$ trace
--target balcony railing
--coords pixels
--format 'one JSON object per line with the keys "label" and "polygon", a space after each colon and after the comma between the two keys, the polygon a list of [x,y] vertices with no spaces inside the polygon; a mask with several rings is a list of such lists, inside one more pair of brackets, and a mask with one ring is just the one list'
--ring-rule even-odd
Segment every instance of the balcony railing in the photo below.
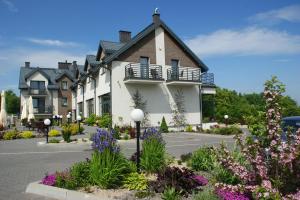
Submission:
{"label": "balcony railing", "polygon": [[200,69],[196,68],[184,67],[179,67],[177,68],[171,68],[167,69],[167,81],[169,82],[174,81],[178,81],[195,82],[201,82],[201,75]]}
{"label": "balcony railing", "polygon": [[39,89],[29,88],[29,94],[32,95],[46,95],[47,94],[46,89]]}
{"label": "balcony railing", "polygon": [[204,86],[212,86],[216,85],[214,83],[214,74],[212,73],[204,73],[201,75],[202,83]]}
{"label": "balcony railing", "polygon": [[51,106],[45,106],[47,107],[39,106],[41,107],[33,108],[33,113],[36,114],[51,114],[53,110],[53,107]]}
{"label": "balcony railing", "polygon": [[124,80],[134,79],[147,80],[163,80],[162,75],[162,66],[158,65],[145,65],[138,63],[131,63],[125,66],[125,78]]}

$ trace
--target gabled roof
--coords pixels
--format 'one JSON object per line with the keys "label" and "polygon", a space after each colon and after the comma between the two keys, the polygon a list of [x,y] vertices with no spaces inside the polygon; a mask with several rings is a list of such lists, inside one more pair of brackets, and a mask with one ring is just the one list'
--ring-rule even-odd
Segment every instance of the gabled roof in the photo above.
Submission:
{"label": "gabled roof", "polygon": [[85,73],[87,70],[88,64],[93,68],[97,67],[100,63],[101,62],[96,60],[96,56],[94,55],[88,55],[87,54],[85,63],[84,68]]}
{"label": "gabled roof", "polygon": [[24,76],[25,80],[26,80],[36,73],[37,73],[37,72],[41,74],[47,79],[48,79],[49,83],[51,81],[49,75],[48,74],[44,72],[45,71],[38,67],[36,68],[35,68],[28,73],[27,73],[25,77]]}
{"label": "gabled roof", "polygon": [[56,76],[55,80],[58,81],[59,80],[65,76],[68,78],[73,82],[74,81],[74,77],[67,71],[65,71]]}
{"label": "gabled roof", "polygon": [[[159,22],[153,23],[152,23],[144,29],[131,39],[128,43],[124,44],[121,48],[117,50],[111,55],[105,58],[103,62],[105,63],[109,63],[111,62],[130,48],[153,31],[158,27],[160,26],[166,30],[175,40],[198,64],[202,69],[203,73],[204,72],[208,71],[208,67],[199,59],[197,55],[195,55],[191,49],[171,30],[162,20],[157,21]],[[98,52],[97,56],[99,54],[99,50]]]}

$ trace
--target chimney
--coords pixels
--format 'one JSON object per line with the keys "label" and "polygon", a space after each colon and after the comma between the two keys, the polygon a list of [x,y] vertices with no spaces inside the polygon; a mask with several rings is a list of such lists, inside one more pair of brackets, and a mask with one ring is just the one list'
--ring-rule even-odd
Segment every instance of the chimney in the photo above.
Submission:
{"label": "chimney", "polygon": [[77,61],[73,61],[73,65],[72,63],[73,66],[77,66]]}
{"label": "chimney", "polygon": [[120,30],[119,33],[119,41],[122,43],[126,43],[131,40],[131,32],[127,31]]}
{"label": "chimney", "polygon": [[68,70],[69,68],[70,65],[71,67],[72,63],[68,63],[67,59],[65,62],[58,62],[58,69],[64,69]]}
{"label": "chimney", "polygon": [[28,68],[30,67],[30,62],[26,61],[28,62],[25,62],[25,67]]}
{"label": "chimney", "polygon": [[153,23],[156,24],[158,24],[160,21],[160,14],[158,8],[156,8],[153,15],[152,14],[153,19]]}

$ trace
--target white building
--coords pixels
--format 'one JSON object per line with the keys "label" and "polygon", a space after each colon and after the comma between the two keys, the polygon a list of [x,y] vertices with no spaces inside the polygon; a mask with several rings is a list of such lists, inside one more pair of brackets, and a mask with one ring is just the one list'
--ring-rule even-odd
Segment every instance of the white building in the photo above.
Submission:
{"label": "white building", "polygon": [[133,95],[138,91],[143,100],[147,102],[143,109],[148,113],[148,126],[158,126],[164,116],[168,125],[172,126],[172,112],[178,103],[175,96],[181,93],[183,103],[184,113],[187,124],[195,125],[200,125],[202,121],[201,95],[204,93],[215,94],[213,74],[207,74],[208,68],[183,42],[161,19],[159,13],[153,14],[153,22],[135,36],[131,38],[131,33],[127,31],[119,31],[120,42],[101,41],[96,56],[88,55],[84,67],[82,71],[78,70],[76,74],[77,81],[72,86],[73,94],[72,108],[75,118],[80,112],[85,118],[91,114],[102,115],[109,112],[112,116],[114,124],[131,124],[130,113],[134,106],[133,99]]}

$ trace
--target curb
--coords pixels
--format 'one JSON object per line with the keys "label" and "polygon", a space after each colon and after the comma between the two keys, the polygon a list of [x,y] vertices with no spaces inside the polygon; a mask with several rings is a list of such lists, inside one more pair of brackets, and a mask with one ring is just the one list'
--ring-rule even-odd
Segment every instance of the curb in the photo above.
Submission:
{"label": "curb", "polygon": [[[100,199],[100,198],[92,194],[82,193],[84,192],[73,191],[69,190],[41,184],[37,181],[38,182],[33,182],[29,184],[28,185],[25,192],[42,196],[56,199],[61,200],[100,200]],[[103,196],[101,199],[104,199],[111,200],[109,199],[112,199],[107,196]]]}

